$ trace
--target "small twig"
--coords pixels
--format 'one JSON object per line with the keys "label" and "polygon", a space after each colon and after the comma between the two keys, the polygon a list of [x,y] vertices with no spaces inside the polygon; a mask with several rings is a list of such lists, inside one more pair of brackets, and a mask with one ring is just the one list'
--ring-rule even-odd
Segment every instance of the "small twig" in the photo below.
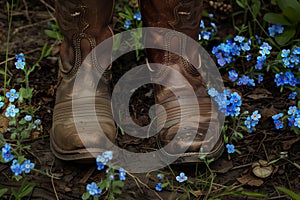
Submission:
{"label": "small twig", "polygon": [[266,135],[265,131],[263,131],[264,135],[264,138],[261,140],[259,145],[256,151],[258,152],[261,146],[267,137],[267,133]]}
{"label": "small twig", "polygon": [[21,30],[33,27],[34,26],[45,23],[56,19],[54,17],[50,17],[52,18],[49,18],[45,20],[40,21],[35,23],[23,26],[15,29],[15,31],[11,34],[14,35]]}
{"label": "small twig", "polygon": [[40,2],[50,9],[51,11],[55,12],[55,8],[54,8],[46,2],[44,0],[40,0]]}
{"label": "small twig", "polygon": [[250,163],[246,164],[238,166],[232,168],[231,170],[234,170],[242,168],[248,167],[252,165],[253,164]]}
{"label": "small twig", "polygon": [[31,19],[29,15],[28,6],[26,0],[23,0],[23,1],[25,8],[25,13],[26,17],[30,24],[32,23]]}
{"label": "small twig", "polygon": [[288,174],[285,172],[286,179],[288,184],[289,188],[293,188],[292,187],[289,180]]}
{"label": "small twig", "polygon": [[269,197],[268,200],[280,199],[287,198],[289,197],[286,195],[281,195],[279,196],[273,197]]}
{"label": "small twig", "polygon": [[262,146],[264,150],[265,155],[268,163],[269,161],[270,163],[269,157],[267,153],[267,152],[266,148],[264,144],[262,144]]}
{"label": "small twig", "polygon": [[148,185],[144,183],[138,178],[132,174],[128,172],[127,173],[128,175],[132,177],[138,186],[140,190],[140,187],[138,183],[142,184],[142,185],[148,189],[153,191],[157,197],[161,200],[163,200],[163,198],[155,191],[151,189]]}
{"label": "small twig", "polygon": [[93,173],[95,171],[96,167],[91,167],[84,176],[79,182],[82,183],[86,183],[87,181]]}
{"label": "small twig", "polygon": [[53,190],[55,194],[56,199],[59,200],[59,199],[54,183],[54,177],[53,179],[54,176],[52,174],[52,167],[54,163],[55,160],[53,160],[50,170],[51,176],[51,182]]}
{"label": "small twig", "polygon": [[[23,53],[27,55],[34,52],[41,50],[43,48],[35,48],[37,49],[33,49],[29,51]],[[11,61],[15,59],[15,55],[14,57],[11,57],[7,59],[7,63],[9,61]],[[0,65],[2,65],[6,63],[6,61],[2,61],[4,62],[0,62]]]}
{"label": "small twig", "polygon": [[37,159],[40,165],[42,165],[42,163],[38,156],[37,156],[33,153],[30,151],[25,151],[30,154]]}

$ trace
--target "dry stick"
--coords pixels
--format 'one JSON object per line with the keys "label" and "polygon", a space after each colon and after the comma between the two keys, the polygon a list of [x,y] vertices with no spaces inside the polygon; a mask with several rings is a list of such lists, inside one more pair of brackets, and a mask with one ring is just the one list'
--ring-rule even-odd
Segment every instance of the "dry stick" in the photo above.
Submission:
{"label": "dry stick", "polygon": [[32,23],[31,18],[29,16],[28,6],[26,0],[23,0],[23,1],[25,8],[25,13],[26,17],[30,24]]}
{"label": "dry stick", "polygon": [[54,177],[52,173],[52,167],[54,163],[55,160],[53,160],[50,170],[51,176],[51,182],[53,190],[55,194],[56,199],[59,200],[59,199],[54,183],[54,178],[52,177]]}
{"label": "dry stick", "polygon": [[55,8],[54,8],[46,2],[44,0],[40,0],[41,4],[42,3],[47,7],[54,12],[55,12]]}
{"label": "dry stick", "polygon": [[16,30],[11,34],[14,35],[21,30],[28,28],[30,28],[37,25],[45,23],[56,19],[53,17],[47,19],[46,20],[42,20],[42,21],[27,25],[14,29]]}
{"label": "dry stick", "polygon": [[258,152],[260,148],[263,144],[263,143],[267,137],[267,135],[264,130],[263,134],[264,132],[264,138],[261,140],[259,145],[256,151]]}
{"label": "dry stick", "polygon": [[[34,52],[41,50],[43,48],[36,48],[31,50],[23,53],[25,54],[26,55],[27,55]],[[12,57],[7,59],[7,62],[10,61],[14,60],[15,58],[16,57]],[[4,62],[0,62],[0,66],[1,65],[5,64],[6,61],[2,61]]]}
{"label": "dry stick", "polygon": [[289,188],[292,188],[289,178],[286,172],[285,173],[286,178]]}
{"label": "dry stick", "polygon": [[156,196],[161,200],[163,200],[163,198],[155,191],[151,189],[148,185],[144,183],[138,178],[132,174],[128,172],[127,173],[128,175],[132,177],[140,190],[141,190],[141,189],[138,183],[142,184],[143,186],[152,191],[153,191]]}
{"label": "dry stick", "polygon": [[252,165],[253,164],[250,163],[246,164],[238,166],[232,168],[231,170],[234,170],[243,168],[248,167]]}
{"label": "dry stick", "polygon": [[88,170],[84,176],[79,182],[82,183],[86,183],[87,181],[91,176],[96,169],[96,167],[94,166]]}

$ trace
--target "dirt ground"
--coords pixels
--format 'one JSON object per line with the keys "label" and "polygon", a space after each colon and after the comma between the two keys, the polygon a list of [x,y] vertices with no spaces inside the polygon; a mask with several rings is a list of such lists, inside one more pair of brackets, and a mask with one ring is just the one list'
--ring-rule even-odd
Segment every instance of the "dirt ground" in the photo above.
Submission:
{"label": "dirt ground", "polygon": [[[13,13],[12,33],[9,45],[9,60],[14,60],[15,54],[22,52],[26,55],[27,64],[34,64],[38,58],[45,42],[55,45],[51,55],[40,62],[40,67],[31,75],[30,84],[35,88],[33,104],[40,107],[37,117],[42,118],[43,131],[39,138],[31,141],[32,149],[25,155],[35,161],[37,169],[48,173],[48,176],[36,172],[26,176],[29,182],[35,184],[35,188],[28,199],[61,199],[65,200],[80,199],[85,190],[85,186],[92,181],[100,180],[102,174],[97,172],[95,165],[87,165],[57,160],[50,151],[49,142],[49,131],[51,126],[57,80],[58,66],[59,43],[45,35],[44,30],[49,28],[47,24],[54,19],[53,14],[54,0],[42,1],[29,1],[23,0]],[[257,132],[248,135],[235,146],[242,154],[234,154],[229,162],[226,151],[219,160],[211,164],[211,168],[217,175],[211,192],[216,193],[226,186],[242,187],[247,191],[269,194],[267,199],[290,199],[276,189],[275,186],[283,186],[300,194],[300,172],[296,167],[286,160],[281,160],[273,165],[273,172],[270,177],[263,179],[255,177],[252,172],[252,163],[261,159],[268,161],[278,158],[281,152],[286,151],[290,161],[300,163],[300,137],[291,132],[276,131],[271,118],[265,118],[257,127]],[[285,93],[279,94],[274,86],[272,77],[265,76],[265,84],[255,89],[251,90],[240,89],[243,96],[243,108],[252,111],[259,108],[263,116],[271,116],[271,114],[296,103],[291,100],[287,100]],[[155,192],[155,173],[151,173],[150,177],[146,177],[146,174],[134,174],[134,176],[150,187],[147,187],[128,175],[122,194],[118,199],[181,199],[182,192],[174,193],[169,187],[161,192]],[[152,89],[146,86],[132,101],[132,112],[136,113],[136,120],[142,124],[148,122],[149,118],[146,114],[146,110],[154,103],[153,97],[144,95]],[[4,0],[0,0],[0,68],[4,68],[5,54],[5,49],[8,23]],[[18,188],[21,183],[12,181],[9,176],[10,170],[8,165],[0,165],[0,188]],[[137,140],[131,137],[119,135],[118,144],[123,147],[138,149],[145,145],[151,144],[152,141]],[[130,55],[129,58],[117,61],[114,68],[115,80],[128,68],[135,64],[134,55]],[[195,168],[205,173],[205,164],[196,165],[172,166],[173,170],[177,172],[184,171],[193,179]],[[14,77],[12,86],[19,85],[20,75],[18,71],[14,69],[14,61],[8,63],[10,70]],[[231,31],[228,22],[224,19],[223,28],[219,34],[222,38]],[[221,199],[250,199],[252,198],[228,196]],[[168,167],[162,171],[168,171]],[[190,198],[197,199],[195,196]]]}

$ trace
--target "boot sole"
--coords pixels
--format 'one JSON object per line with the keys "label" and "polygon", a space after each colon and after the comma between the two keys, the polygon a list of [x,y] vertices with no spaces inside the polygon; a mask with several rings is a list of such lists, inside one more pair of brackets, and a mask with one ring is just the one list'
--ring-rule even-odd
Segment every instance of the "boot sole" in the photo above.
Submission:
{"label": "boot sole", "polygon": [[[67,151],[62,149],[58,147],[53,139],[53,137],[50,137],[50,147],[53,154],[59,159],[67,161],[77,161],[85,163],[89,163],[94,162],[96,158],[92,155],[98,155],[102,154],[105,150],[102,150],[98,148],[81,149],[75,150],[69,150]],[[214,158],[215,160],[219,158],[223,153],[225,148],[224,147],[224,142],[222,141],[219,145],[215,147],[213,151],[208,154],[204,154],[199,152],[190,152],[184,153],[178,156],[178,159],[173,162],[172,164],[186,164],[199,163],[203,162],[202,156],[205,156],[206,159],[210,159]],[[163,152],[168,155],[176,156],[177,155],[166,153],[168,152]],[[52,134],[52,130],[51,129],[50,134]]]}

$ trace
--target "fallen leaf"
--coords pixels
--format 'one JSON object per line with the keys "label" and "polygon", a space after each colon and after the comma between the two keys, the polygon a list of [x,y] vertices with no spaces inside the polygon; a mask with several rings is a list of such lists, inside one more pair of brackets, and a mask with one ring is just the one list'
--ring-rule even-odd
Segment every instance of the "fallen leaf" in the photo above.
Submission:
{"label": "fallen leaf", "polygon": [[257,187],[261,186],[264,182],[264,181],[251,175],[252,174],[247,174],[241,177],[237,178],[237,182],[238,181],[242,184],[246,184],[250,186],[257,186]]}
{"label": "fallen leaf", "polygon": [[0,132],[3,133],[7,132],[7,129],[9,125],[9,121],[6,117],[0,116]]}
{"label": "fallen leaf", "polygon": [[294,138],[290,140],[285,141],[281,142],[283,143],[283,149],[284,151],[289,150],[292,146],[294,144],[299,141],[300,141],[300,137],[296,137],[298,138]]}
{"label": "fallen leaf", "polygon": [[260,112],[262,117],[260,121],[262,122],[266,121],[269,117],[271,117],[276,114],[278,113],[273,107],[273,106],[270,108],[266,108],[266,107]]}
{"label": "fallen leaf", "polygon": [[270,176],[273,172],[274,170],[272,166],[268,164],[268,162],[264,160],[260,160],[255,162],[252,164],[252,171],[254,175],[260,178],[266,178]]}
{"label": "fallen leaf", "polygon": [[273,98],[272,95],[272,93],[265,89],[261,88],[258,88],[254,90],[253,93],[250,94],[246,96],[246,97],[256,100],[269,98]]}
{"label": "fallen leaf", "polygon": [[34,139],[38,139],[40,134],[40,132],[36,131],[32,133],[32,138]]}
{"label": "fallen leaf", "polygon": [[211,168],[213,172],[218,173],[223,173],[221,174],[227,173],[230,169],[234,168],[233,167],[232,161],[224,160],[225,159],[220,159],[216,161],[215,161],[213,166]]}
{"label": "fallen leaf", "polygon": [[198,191],[194,191],[193,194],[197,197],[198,197],[204,194],[203,193],[201,190],[196,190]]}

